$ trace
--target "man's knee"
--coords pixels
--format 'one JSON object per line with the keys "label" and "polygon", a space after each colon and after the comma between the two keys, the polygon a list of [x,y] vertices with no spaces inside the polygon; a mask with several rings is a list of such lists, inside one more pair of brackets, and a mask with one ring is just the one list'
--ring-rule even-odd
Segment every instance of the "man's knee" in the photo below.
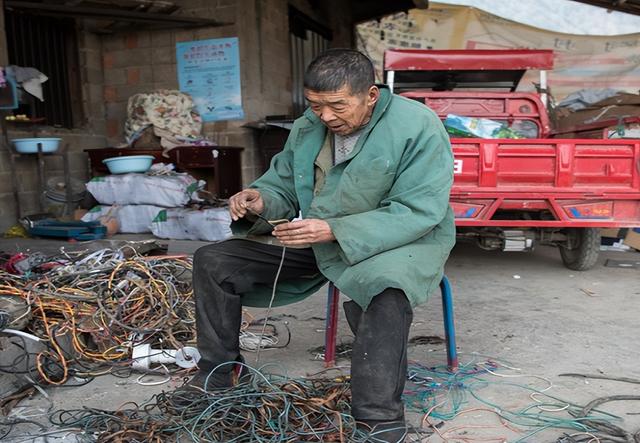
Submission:
{"label": "man's knee", "polygon": [[384,312],[392,311],[397,312],[407,312],[412,313],[411,305],[404,291],[394,288],[388,288],[373,298],[368,310],[376,310]]}
{"label": "man's knee", "polygon": [[201,247],[194,252],[193,261],[193,274],[197,275],[211,268],[212,262],[216,261],[220,255],[217,251],[218,251],[218,243],[213,244]]}
{"label": "man's knee", "polygon": [[193,273],[194,279],[198,279],[211,277],[219,283],[223,281],[239,267],[245,263],[246,257],[251,255],[244,251],[247,245],[241,240],[232,239],[221,242],[208,245],[200,248],[194,253],[193,262]]}
{"label": "man's knee", "polygon": [[207,245],[196,250],[193,259],[194,268],[197,266],[214,264],[221,261],[225,261],[229,258],[227,257],[236,255],[238,250],[242,247],[242,241],[231,239],[220,242]]}
{"label": "man's knee", "polygon": [[224,263],[228,261],[228,253],[230,249],[226,241],[216,243],[204,246],[196,250],[193,257],[193,274],[196,278],[211,273],[216,274],[224,267]]}

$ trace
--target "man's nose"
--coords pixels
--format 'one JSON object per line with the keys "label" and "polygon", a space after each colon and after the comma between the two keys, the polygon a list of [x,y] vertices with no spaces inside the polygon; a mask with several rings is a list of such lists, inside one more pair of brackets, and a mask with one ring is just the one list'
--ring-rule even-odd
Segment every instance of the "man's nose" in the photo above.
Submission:
{"label": "man's nose", "polygon": [[320,117],[322,121],[328,123],[332,121],[336,118],[334,113],[329,109],[325,108],[326,109],[323,109],[320,115]]}

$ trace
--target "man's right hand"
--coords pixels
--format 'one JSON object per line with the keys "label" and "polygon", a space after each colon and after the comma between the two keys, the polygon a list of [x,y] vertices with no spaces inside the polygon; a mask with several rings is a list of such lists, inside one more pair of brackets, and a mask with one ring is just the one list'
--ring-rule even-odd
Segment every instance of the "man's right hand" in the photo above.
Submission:
{"label": "man's right hand", "polygon": [[246,189],[230,197],[229,202],[229,209],[232,220],[235,221],[246,216],[247,212],[252,212],[260,215],[264,210],[264,202],[258,190],[254,189]]}

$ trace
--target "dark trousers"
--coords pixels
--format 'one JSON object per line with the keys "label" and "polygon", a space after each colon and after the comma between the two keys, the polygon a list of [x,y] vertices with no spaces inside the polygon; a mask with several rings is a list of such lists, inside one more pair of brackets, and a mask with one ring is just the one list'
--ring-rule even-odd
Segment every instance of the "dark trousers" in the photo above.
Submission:
{"label": "dark trousers", "polygon": [[[280,262],[282,251],[281,247],[244,240],[234,239],[202,247],[195,252],[193,267],[193,284],[196,300],[196,319],[198,338],[198,348],[202,357],[199,364],[201,370],[210,371],[221,363],[237,360],[240,354],[239,339],[242,311],[242,294],[250,292],[256,284],[272,284]],[[355,338],[353,349],[351,371],[352,397],[352,415],[359,420],[396,420],[403,417],[403,404],[401,398],[404,387],[407,368],[407,343],[409,330],[412,320],[412,310],[404,292],[390,288],[375,296],[365,312],[353,301],[344,303],[345,314]],[[299,249],[287,248],[280,276],[280,281],[319,273],[312,249]],[[223,370],[231,370],[231,366],[225,366]]]}

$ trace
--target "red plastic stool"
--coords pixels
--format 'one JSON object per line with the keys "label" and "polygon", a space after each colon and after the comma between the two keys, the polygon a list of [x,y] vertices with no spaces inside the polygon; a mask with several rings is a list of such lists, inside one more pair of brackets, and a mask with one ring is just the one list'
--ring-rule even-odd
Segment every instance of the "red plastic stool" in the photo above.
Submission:
{"label": "red plastic stool", "polygon": [[[455,371],[458,367],[458,360],[456,347],[453,308],[452,290],[449,282],[446,276],[443,276],[440,285],[442,300],[444,323],[447,357],[447,363],[450,371]],[[331,367],[335,365],[337,329],[340,291],[330,282],[328,292],[325,338],[325,351],[324,355],[325,367]]]}

